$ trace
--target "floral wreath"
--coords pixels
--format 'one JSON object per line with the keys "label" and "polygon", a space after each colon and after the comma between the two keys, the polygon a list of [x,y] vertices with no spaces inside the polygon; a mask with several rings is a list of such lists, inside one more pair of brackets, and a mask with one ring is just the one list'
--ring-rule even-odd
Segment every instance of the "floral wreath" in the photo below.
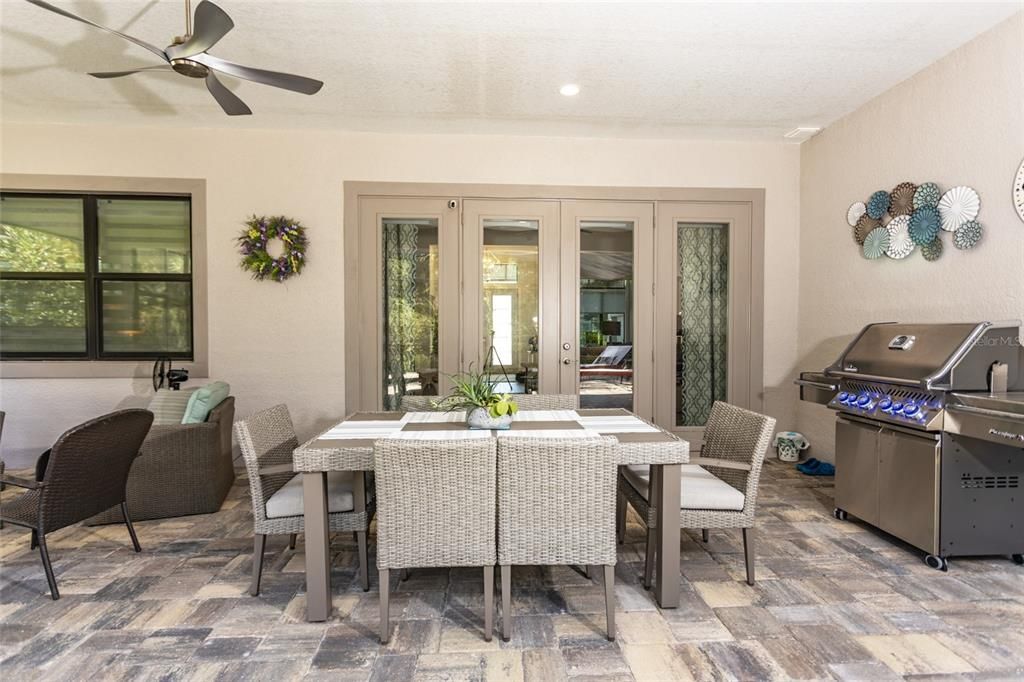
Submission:
{"label": "floral wreath", "polygon": [[[305,253],[308,243],[304,227],[297,221],[284,216],[254,216],[245,222],[246,230],[237,238],[240,253],[243,257],[240,264],[242,268],[252,274],[253,279],[260,280],[269,279],[282,282],[292,276],[301,272],[305,262]],[[284,252],[277,258],[273,258],[267,251],[267,242],[278,237],[284,245]]]}

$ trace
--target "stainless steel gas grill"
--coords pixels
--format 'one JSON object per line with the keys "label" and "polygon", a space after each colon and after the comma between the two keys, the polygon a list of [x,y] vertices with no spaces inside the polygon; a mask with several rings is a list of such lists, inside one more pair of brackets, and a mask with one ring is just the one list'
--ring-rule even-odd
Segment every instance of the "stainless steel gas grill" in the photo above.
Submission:
{"label": "stainless steel gas grill", "polygon": [[1024,362],[1019,323],[980,323],[946,324],[877,323],[866,326],[834,363],[821,372],[800,374],[801,399],[824,404],[837,411],[835,517],[844,520],[849,513],[927,552],[926,564],[945,571],[949,556],[1009,554],[1020,565],[1024,546],[1024,392],[1009,392],[1024,390]]}

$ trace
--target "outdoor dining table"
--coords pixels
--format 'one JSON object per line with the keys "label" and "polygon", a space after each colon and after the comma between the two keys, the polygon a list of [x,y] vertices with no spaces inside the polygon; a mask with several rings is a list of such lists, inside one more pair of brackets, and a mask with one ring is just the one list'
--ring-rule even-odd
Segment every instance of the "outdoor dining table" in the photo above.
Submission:
{"label": "outdoor dining table", "polygon": [[[463,412],[357,412],[297,448],[293,451],[293,470],[302,474],[305,522],[307,613],[308,621],[326,621],[331,610],[330,564],[326,473],[330,471],[370,472],[374,469],[374,442],[383,438],[461,440],[485,437],[537,437],[566,438],[610,435],[618,439],[618,461],[620,465],[652,464],[651,488],[657,510],[655,598],[662,608],[678,608],[680,588],[680,466],[689,461],[689,443],[623,409],[520,410],[508,431],[477,431],[468,429]],[[357,511],[365,510],[366,499],[361,486],[356,486],[354,501]],[[366,566],[366,557],[360,556],[361,565]]]}

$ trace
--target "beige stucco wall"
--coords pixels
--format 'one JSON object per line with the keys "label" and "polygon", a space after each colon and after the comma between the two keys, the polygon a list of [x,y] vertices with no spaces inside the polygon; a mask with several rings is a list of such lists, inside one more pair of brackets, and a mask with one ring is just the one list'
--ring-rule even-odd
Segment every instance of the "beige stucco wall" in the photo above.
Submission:
{"label": "beige stucco wall", "polygon": [[[344,413],[342,225],[344,180],[693,187],[749,187],[766,189],[765,378],[767,410],[780,417],[780,428],[792,424],[792,391],[786,380],[796,365],[799,216],[799,147],[783,144],[523,137],[390,135],[244,130],[54,126],[11,124],[0,127],[0,171],[22,173],[202,178],[207,181],[210,375],[231,382],[240,416],[281,401],[289,404],[302,437]],[[146,403],[149,378],[138,380],[0,380],[0,406],[9,412],[2,445],[5,457],[24,462],[50,443],[63,428],[120,405]],[[285,285],[252,282],[238,267],[233,241],[245,217],[251,214],[290,214],[308,226],[312,244],[308,270]]]}
{"label": "beige stucco wall", "polygon": [[[1011,202],[1011,183],[1024,155],[1024,13],[1020,13],[881,95],[801,146],[799,357],[802,368],[818,370],[833,360],[863,323],[892,320],[925,322],[1024,319],[1024,224],[1017,217]],[[872,262],[860,256],[844,217],[851,202],[865,201],[874,190],[891,188],[902,181],[935,181],[944,189],[961,184],[976,188],[981,198],[980,220],[986,229],[983,241],[972,251],[957,251],[946,234],[944,255],[938,262],[928,263],[916,252],[900,263],[885,258]],[[821,406],[799,404],[797,412],[798,427],[816,444],[816,456],[831,459],[833,450],[833,415]]]}

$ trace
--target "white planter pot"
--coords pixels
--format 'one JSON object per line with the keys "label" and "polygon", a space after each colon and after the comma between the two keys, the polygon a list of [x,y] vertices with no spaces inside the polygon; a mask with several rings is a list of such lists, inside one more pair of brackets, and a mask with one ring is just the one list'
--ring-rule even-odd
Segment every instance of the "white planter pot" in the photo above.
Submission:
{"label": "white planter pot", "polygon": [[467,423],[470,429],[503,430],[509,429],[512,421],[512,415],[506,415],[498,417],[492,417],[489,413],[487,409],[478,407],[470,411],[467,416]]}

